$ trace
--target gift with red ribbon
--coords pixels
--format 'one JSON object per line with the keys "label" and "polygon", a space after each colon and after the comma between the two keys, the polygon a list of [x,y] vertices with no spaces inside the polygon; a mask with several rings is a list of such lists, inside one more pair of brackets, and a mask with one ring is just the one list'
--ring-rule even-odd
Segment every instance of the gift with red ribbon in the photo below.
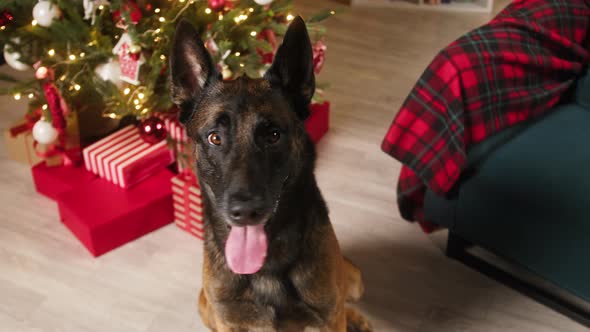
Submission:
{"label": "gift with red ribbon", "polygon": [[36,71],[35,76],[41,81],[41,85],[47,102],[44,117],[51,115],[51,123],[58,133],[57,140],[51,144],[45,145],[34,143],[33,147],[38,157],[45,160],[47,166],[78,165],[82,159],[80,147],[80,134],[77,113],[70,111],[67,104],[54,83],[55,74],[53,69],[44,66],[39,62],[34,65]]}
{"label": "gift with red ribbon", "polygon": [[26,115],[24,119],[4,131],[5,145],[5,149],[9,158],[16,161],[32,166],[42,161],[41,157],[37,156],[34,146],[34,140],[32,136],[32,127],[40,117],[40,112],[36,111]]}

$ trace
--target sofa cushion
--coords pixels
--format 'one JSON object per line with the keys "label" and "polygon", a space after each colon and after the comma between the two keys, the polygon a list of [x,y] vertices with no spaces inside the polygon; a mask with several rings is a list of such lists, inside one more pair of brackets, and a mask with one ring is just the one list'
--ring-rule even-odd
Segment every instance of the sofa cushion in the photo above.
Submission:
{"label": "sofa cushion", "polygon": [[578,104],[590,109],[590,70],[588,70],[588,74],[578,80],[576,87],[575,99]]}
{"label": "sofa cushion", "polygon": [[540,121],[532,125],[505,144],[499,147],[482,161],[473,174],[460,185],[455,207],[455,218],[453,229],[461,236],[523,265],[585,299],[590,300],[590,264],[587,264],[590,254],[590,110],[573,104],[560,107]]}

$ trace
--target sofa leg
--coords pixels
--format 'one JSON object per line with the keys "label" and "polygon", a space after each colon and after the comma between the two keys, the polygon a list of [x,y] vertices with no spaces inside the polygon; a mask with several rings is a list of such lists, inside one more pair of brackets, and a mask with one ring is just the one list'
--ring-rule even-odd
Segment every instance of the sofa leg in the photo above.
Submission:
{"label": "sofa leg", "polygon": [[446,254],[449,258],[452,258],[461,261],[461,258],[467,254],[467,249],[473,246],[472,244],[450,231],[449,232],[447,241]]}
{"label": "sofa leg", "polygon": [[470,253],[468,249],[474,245],[463,239],[452,231],[449,231],[446,253],[448,257],[458,261],[469,267],[506,286],[515,290],[560,313],[585,326],[590,328],[590,313],[578,306],[565,300],[546,290],[523,280],[497,267],[477,256]]}

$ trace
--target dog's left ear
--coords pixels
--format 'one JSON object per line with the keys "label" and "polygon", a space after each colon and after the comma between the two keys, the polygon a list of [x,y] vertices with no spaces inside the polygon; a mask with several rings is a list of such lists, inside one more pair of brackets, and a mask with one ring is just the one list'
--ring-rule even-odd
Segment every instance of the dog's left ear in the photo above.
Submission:
{"label": "dog's left ear", "polygon": [[304,20],[298,15],[290,25],[287,31],[282,44],[277,51],[274,61],[271,67],[265,75],[265,78],[270,81],[271,85],[276,86],[282,89],[283,93],[294,102],[295,109],[299,118],[304,119],[309,115],[309,111],[308,107],[315,90],[315,80],[313,68],[313,53],[310,40]]}
{"label": "dog's left ear", "polygon": [[183,20],[177,26],[172,48],[170,55],[171,90],[172,100],[181,109],[180,121],[185,124],[190,118],[195,107],[195,103],[202,95],[207,85],[218,79],[218,74],[209,54],[202,41],[198,33],[191,23]]}

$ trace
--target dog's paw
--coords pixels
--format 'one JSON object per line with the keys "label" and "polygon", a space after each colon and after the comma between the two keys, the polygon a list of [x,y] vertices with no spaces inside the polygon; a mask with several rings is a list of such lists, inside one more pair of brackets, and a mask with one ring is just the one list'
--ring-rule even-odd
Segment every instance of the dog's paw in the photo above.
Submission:
{"label": "dog's paw", "polygon": [[346,332],[373,332],[373,329],[371,325],[360,313],[355,310],[351,308],[347,308],[346,311],[347,328]]}

